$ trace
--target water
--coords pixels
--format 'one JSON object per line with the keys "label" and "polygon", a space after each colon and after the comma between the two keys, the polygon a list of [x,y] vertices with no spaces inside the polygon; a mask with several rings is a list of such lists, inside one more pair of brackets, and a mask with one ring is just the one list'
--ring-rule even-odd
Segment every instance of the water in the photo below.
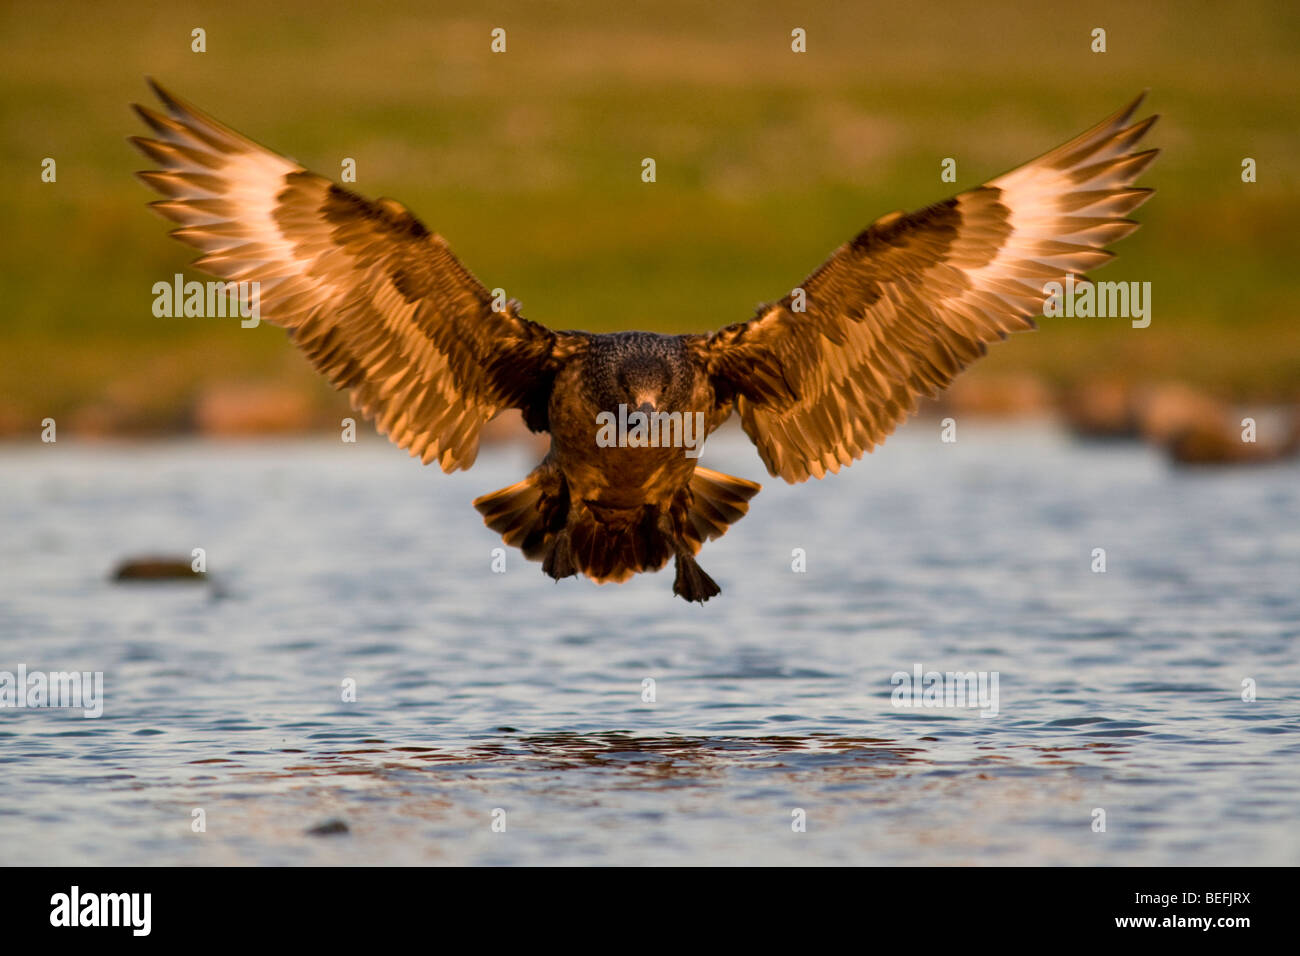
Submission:
{"label": "water", "polygon": [[[838,478],[791,488],[767,476],[744,439],[715,437],[704,462],[765,483],[748,516],[701,556],[725,593],[702,608],[671,596],[671,570],[618,585],[551,581],[511,550],[504,575],[490,571],[495,539],[468,501],[520,478],[531,464],[522,449],[487,451],[472,472],[450,476],[424,469],[368,434],[356,445],[319,441],[30,446],[1,448],[0,669],[103,671],[105,711],[97,720],[66,710],[0,709],[0,864],[240,864],[397,863],[1292,864],[1300,863],[1300,587],[1300,468],[1177,473],[1144,447],[1077,445],[1045,428],[963,428],[955,445],[936,441],[937,427],[921,421]],[[891,674],[924,670],[998,672],[999,711],[894,708]],[[145,553],[207,551],[210,584],[118,585],[106,579],[120,557]],[[338,819],[349,832],[314,836],[309,829]],[[1092,573],[1093,548],[1106,548],[1107,573]],[[793,548],[807,552],[807,573],[791,572]],[[343,703],[340,685],[356,680],[357,702]],[[1242,701],[1245,678],[1257,681],[1258,700]],[[1093,832],[1094,809],[1106,810],[1106,832]],[[644,679],[655,680],[655,702],[642,701]],[[806,813],[806,833],[791,830],[797,808]]]}

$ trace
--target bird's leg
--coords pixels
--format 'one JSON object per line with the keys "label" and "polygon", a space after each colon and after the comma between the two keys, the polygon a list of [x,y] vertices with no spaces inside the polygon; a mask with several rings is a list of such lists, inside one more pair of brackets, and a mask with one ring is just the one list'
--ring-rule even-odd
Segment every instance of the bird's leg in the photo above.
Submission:
{"label": "bird's leg", "polygon": [[578,574],[578,570],[572,559],[569,531],[566,526],[556,534],[543,562],[543,572],[557,580]]}
{"label": "bird's leg", "polygon": [[673,593],[689,601],[703,603],[711,597],[721,593],[721,589],[716,583],[700,566],[692,555],[680,549],[676,555],[675,568],[676,574]]}
{"label": "bird's leg", "polygon": [[[675,556],[675,578],[673,593],[689,601],[703,603],[712,597],[721,593],[721,589],[696,561],[690,549],[683,541],[680,527],[675,521],[670,511],[660,515],[659,524],[660,530],[673,549]],[[681,521],[681,516],[677,516],[677,521]]]}

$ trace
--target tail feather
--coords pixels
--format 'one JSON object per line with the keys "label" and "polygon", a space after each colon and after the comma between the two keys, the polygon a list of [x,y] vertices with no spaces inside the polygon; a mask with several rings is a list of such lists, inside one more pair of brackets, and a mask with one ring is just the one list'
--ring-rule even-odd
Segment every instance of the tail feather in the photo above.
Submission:
{"label": "tail feather", "polygon": [[541,560],[546,556],[563,526],[567,511],[567,497],[562,482],[556,480],[544,463],[522,481],[475,499],[473,505],[483,516],[486,525],[501,535],[506,544],[519,548],[530,560]]}
{"label": "tail feather", "polygon": [[624,581],[639,572],[656,570],[664,566],[673,553],[671,543],[658,527],[658,516],[653,508],[645,507],[617,511],[592,507],[592,503],[584,502],[574,513],[568,529],[572,559],[584,575],[599,583]]}
{"label": "tail feather", "polygon": [[689,485],[690,499],[687,515],[686,537],[692,553],[697,553],[705,540],[713,540],[723,535],[729,526],[747,513],[750,499],[762,489],[760,484],[697,466]]}

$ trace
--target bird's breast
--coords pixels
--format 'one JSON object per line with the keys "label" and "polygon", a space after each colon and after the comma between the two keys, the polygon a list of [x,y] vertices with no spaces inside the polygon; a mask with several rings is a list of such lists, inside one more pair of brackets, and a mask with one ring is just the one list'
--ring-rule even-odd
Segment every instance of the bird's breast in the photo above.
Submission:
{"label": "bird's breast", "polygon": [[691,411],[653,415],[628,407],[609,409],[563,405],[551,410],[552,455],[568,480],[572,497],[629,506],[649,503],[665,505],[689,482],[707,433],[707,416]]}

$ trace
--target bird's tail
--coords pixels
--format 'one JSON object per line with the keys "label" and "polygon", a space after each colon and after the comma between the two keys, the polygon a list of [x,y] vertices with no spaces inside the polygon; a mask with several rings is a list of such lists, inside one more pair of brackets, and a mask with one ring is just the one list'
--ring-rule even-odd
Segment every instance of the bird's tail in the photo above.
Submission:
{"label": "bird's tail", "polygon": [[657,570],[676,557],[677,570],[674,592],[691,601],[704,601],[720,592],[718,587],[693,559],[704,542],[721,536],[731,524],[747,513],[749,500],[762,488],[757,483],[697,467],[688,487],[667,515],[654,506],[613,507],[594,501],[571,501],[562,475],[546,461],[524,480],[474,500],[488,527],[499,533],[507,544],[520,548],[528,559],[543,561],[543,571],[558,580],[579,573],[598,583],[621,582],[640,572]]}
{"label": "bird's tail", "polygon": [[499,533],[506,544],[519,548],[528,559],[542,561],[544,572],[557,579],[580,573],[599,583],[623,581],[639,572],[660,569],[675,552],[656,511],[653,507],[614,508],[587,501],[571,502],[565,481],[558,471],[545,462],[522,481],[480,497],[473,502],[488,527]]}
{"label": "bird's tail", "polygon": [[762,488],[759,484],[696,466],[689,488],[667,515],[652,506],[623,509],[606,508],[588,500],[577,504],[565,532],[558,537],[547,559],[547,572],[559,578],[557,571],[579,572],[599,583],[623,581],[637,573],[661,569],[671,557],[676,559],[677,568],[674,592],[688,600],[702,602],[721,592],[716,583],[699,567],[694,557],[704,542],[721,536],[729,526],[747,513],[749,500]]}
{"label": "bird's tail", "polygon": [[715,539],[723,535],[729,526],[747,513],[750,499],[762,489],[760,484],[697,466],[689,485],[689,498],[683,537],[690,546],[692,554],[697,553],[705,540]]}
{"label": "bird's tail", "polygon": [[563,479],[549,462],[543,462],[522,481],[474,499],[473,505],[482,514],[486,525],[501,535],[506,544],[517,547],[531,560],[541,560],[545,558],[557,534],[564,526],[568,511],[568,495]]}
{"label": "bird's tail", "polygon": [[565,532],[558,541],[550,559],[555,569],[544,568],[555,577],[555,570],[567,570],[566,559],[571,568],[598,583],[621,582],[640,572],[659,570],[674,553],[672,542],[666,534],[657,508],[643,505],[631,508],[610,508],[593,501],[584,501],[575,507]]}

